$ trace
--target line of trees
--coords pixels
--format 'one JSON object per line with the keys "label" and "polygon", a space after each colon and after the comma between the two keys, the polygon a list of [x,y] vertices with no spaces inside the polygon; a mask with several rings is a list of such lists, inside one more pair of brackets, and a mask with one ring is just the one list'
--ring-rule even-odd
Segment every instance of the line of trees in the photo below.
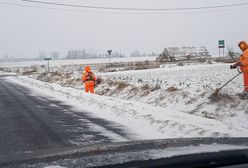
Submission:
{"label": "line of trees", "polygon": [[[108,58],[109,56],[106,50],[106,53],[99,53],[97,50],[93,49],[84,49],[82,50],[69,50],[66,55],[62,58],[59,52],[52,52],[49,54],[48,54],[44,52],[43,51],[39,53],[38,60],[45,60],[43,59],[49,57],[52,58],[53,60],[64,59],[84,59],[101,58]],[[149,56],[157,56],[157,54],[153,53],[149,54],[143,53],[138,52],[140,51],[133,51],[130,55],[130,57],[134,57]],[[120,51],[113,51],[110,56],[110,57],[114,58],[115,57],[128,57],[125,55]]]}
{"label": "line of trees", "polygon": [[49,55],[44,52],[40,52],[39,55],[38,59],[41,60],[45,60],[43,59],[48,57],[54,59],[52,60],[56,60],[60,59],[60,53],[55,51],[53,52],[51,52],[50,55]]}
{"label": "line of trees", "polygon": [[[104,58],[109,57],[109,56],[106,51],[106,53],[98,53],[96,50],[92,49],[87,50],[83,49],[84,50],[69,50],[66,56],[65,55],[65,59],[85,59],[100,58]],[[111,55],[111,57],[126,57],[120,52],[112,52]]]}

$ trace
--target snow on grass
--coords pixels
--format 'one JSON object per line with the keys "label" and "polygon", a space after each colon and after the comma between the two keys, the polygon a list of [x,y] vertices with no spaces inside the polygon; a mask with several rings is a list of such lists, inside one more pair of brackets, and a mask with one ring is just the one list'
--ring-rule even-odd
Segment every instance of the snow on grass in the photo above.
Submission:
{"label": "snow on grass", "polygon": [[117,122],[128,128],[133,135],[133,139],[151,139],[164,138],[187,137],[198,137],[221,136],[248,136],[248,130],[243,128],[236,127],[228,125],[213,119],[209,119],[181,112],[178,111],[172,108],[164,108],[152,106],[144,103],[136,102],[92,94],[87,94],[82,91],[71,88],[62,87],[55,84],[51,84],[39,81],[26,77],[8,77],[7,79],[13,82],[24,85],[31,88],[35,94],[54,97],[76,108],[74,109],[85,110],[93,115],[100,117],[104,119]]}
{"label": "snow on grass", "polygon": [[[243,89],[242,74],[221,90],[219,96],[214,100],[209,99],[210,95],[218,88],[238,73],[236,70],[229,70],[229,64],[211,64],[205,65],[199,64],[201,65],[179,66],[175,66],[171,65],[163,66],[164,68],[148,70],[143,70],[119,72],[96,74],[107,81],[117,82],[124,82],[132,86],[130,86],[118,91],[115,85],[103,84],[96,88],[96,92],[102,94],[119,98],[146,103],[180,112],[192,114],[221,121],[231,126],[247,128],[248,116],[248,107],[247,100],[242,100],[235,94],[242,92]],[[148,90],[149,92],[145,95],[140,87],[146,85],[147,85],[151,88],[157,85],[159,89]]]}
{"label": "snow on grass", "polygon": [[[190,91],[194,91],[194,94],[198,90],[214,89],[219,86],[237,73],[238,72],[234,70],[230,70],[228,64],[213,64],[209,65],[198,65],[177,67],[171,68],[164,68],[149,70],[140,70],[121,72],[103,73],[98,75],[107,79],[113,79],[131,82],[135,83],[139,83],[139,80],[142,80],[142,83],[154,84],[155,83],[161,83],[161,86],[165,87],[168,86],[177,86],[184,90]],[[234,81],[233,84],[229,85],[229,92],[232,93],[235,88],[235,92],[242,87],[241,79],[239,76],[238,80]]]}

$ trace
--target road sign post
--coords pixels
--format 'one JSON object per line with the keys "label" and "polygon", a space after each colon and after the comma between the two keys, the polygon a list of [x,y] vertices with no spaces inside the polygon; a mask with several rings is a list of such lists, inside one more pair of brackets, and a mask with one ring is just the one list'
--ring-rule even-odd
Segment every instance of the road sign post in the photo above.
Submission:
{"label": "road sign post", "polygon": [[50,66],[49,68],[50,64],[49,66],[49,61],[53,59],[49,58],[44,58],[44,60],[47,60],[47,65],[48,63],[47,67],[47,71],[49,74],[50,70]]}
{"label": "road sign post", "polygon": [[224,52],[225,44],[224,40],[219,40],[218,42],[219,54],[219,58],[221,54],[221,47],[223,50],[223,58],[224,56]]}
{"label": "road sign post", "polygon": [[110,56],[112,52],[112,50],[107,50],[107,52],[109,56],[109,64],[110,62]]}

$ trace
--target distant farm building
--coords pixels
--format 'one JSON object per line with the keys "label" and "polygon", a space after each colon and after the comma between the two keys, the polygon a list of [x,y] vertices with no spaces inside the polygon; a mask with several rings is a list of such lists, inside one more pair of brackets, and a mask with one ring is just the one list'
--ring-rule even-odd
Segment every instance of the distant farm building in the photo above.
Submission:
{"label": "distant farm building", "polygon": [[207,59],[211,57],[209,53],[205,47],[168,47],[164,49],[163,53],[162,53],[159,55],[158,60],[165,61],[170,61],[187,60],[200,60]]}

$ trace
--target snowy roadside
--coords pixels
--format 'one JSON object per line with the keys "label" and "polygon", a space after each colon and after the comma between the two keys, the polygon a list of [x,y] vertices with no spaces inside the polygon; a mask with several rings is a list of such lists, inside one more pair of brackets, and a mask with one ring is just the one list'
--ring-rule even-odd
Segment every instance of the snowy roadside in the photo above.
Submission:
{"label": "snowy roadside", "polygon": [[248,129],[233,127],[213,119],[209,119],[176,111],[172,109],[168,108],[155,107],[147,104],[119,99],[111,97],[88,94],[76,89],[66,87],[62,87],[56,84],[47,83],[26,77],[19,76],[21,77],[7,77],[6,80],[29,87],[33,92],[35,94],[53,97],[60,100],[76,109],[83,109],[92,114],[93,115],[112,121],[119,123],[126,127],[136,134],[135,139],[153,139],[164,138],[187,137],[203,137],[222,136],[243,137],[248,135]]}
{"label": "snowy roadside", "polygon": [[[98,74],[106,81],[114,80],[119,86],[113,85],[110,83],[105,83],[96,88],[96,92],[103,95],[145,103],[152,105],[170,109],[180,112],[188,113],[207,118],[218,120],[231,126],[244,128],[248,129],[247,123],[248,121],[248,107],[247,100],[240,99],[236,94],[242,92],[243,87],[242,84],[242,75],[239,76],[225,87],[221,91],[216,100],[209,99],[210,95],[218,88],[238,73],[236,70],[230,70],[229,64],[205,64],[207,65],[197,64],[199,65],[179,66],[168,65],[163,68],[158,69],[131,71],[106,73]],[[147,86],[147,93],[141,89]]]}
{"label": "snowy roadside", "polygon": [[[154,106],[170,109],[174,111],[186,113],[220,121],[232,127],[239,127],[248,129],[248,105],[246,101],[239,98],[236,94],[242,92],[242,75],[239,76],[225,87],[221,91],[217,99],[213,100],[209,99],[214,90],[223,84],[237,74],[237,70],[229,70],[229,64],[221,63],[200,63],[184,63],[183,65],[175,64],[165,64],[161,66],[161,68],[141,70],[134,70],[114,72],[100,73],[96,72],[97,77],[103,78],[103,81],[95,87],[96,94],[121,99],[148,104]],[[24,74],[28,74],[30,78],[37,79],[41,81],[57,84],[64,87],[74,88],[79,90],[83,89],[81,78],[82,71],[79,71],[78,67],[71,65],[72,66],[55,67],[54,71],[50,73],[45,73],[38,68],[36,73],[28,73],[36,70],[25,68],[19,70]]]}

